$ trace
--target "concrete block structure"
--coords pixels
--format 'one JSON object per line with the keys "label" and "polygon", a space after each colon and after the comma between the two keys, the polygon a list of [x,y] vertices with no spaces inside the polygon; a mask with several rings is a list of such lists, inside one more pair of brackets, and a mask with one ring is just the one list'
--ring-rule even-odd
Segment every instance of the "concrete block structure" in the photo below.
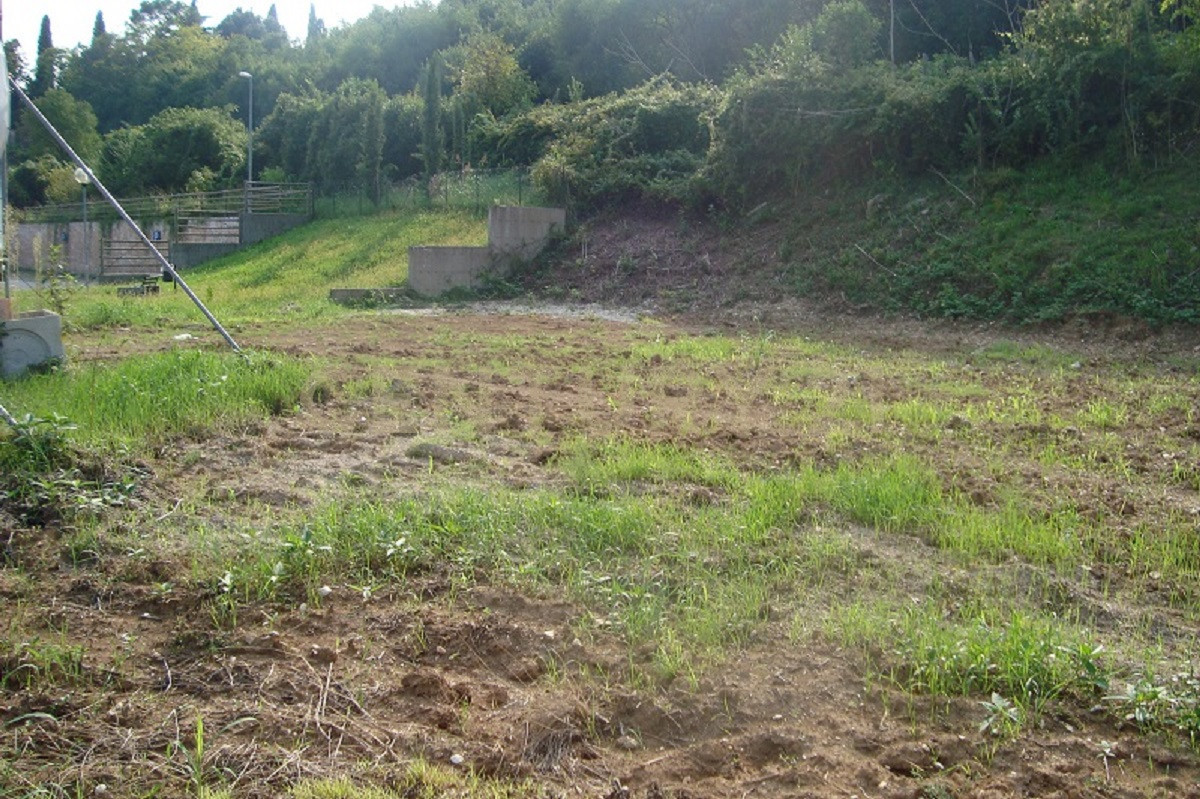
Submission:
{"label": "concrete block structure", "polygon": [[419,295],[436,296],[457,288],[477,288],[490,273],[499,276],[506,274],[514,261],[527,262],[543,250],[553,232],[565,228],[566,215],[564,209],[553,208],[494,206],[489,210],[488,245],[481,247],[413,247],[409,249],[409,287]]}
{"label": "concrete block structure", "polygon": [[543,249],[553,231],[565,229],[566,214],[564,209],[555,208],[496,206],[489,211],[488,239],[491,252],[499,257],[513,257],[523,260],[531,260]]}
{"label": "concrete block structure", "polygon": [[7,378],[19,376],[29,369],[52,360],[62,360],[65,356],[61,338],[61,316],[50,311],[40,310],[20,314],[17,318],[0,323],[0,376]]}
{"label": "concrete block structure", "polygon": [[416,293],[425,296],[436,296],[457,288],[477,287],[491,270],[493,262],[490,247],[447,246],[443,247],[409,247],[409,286]]}

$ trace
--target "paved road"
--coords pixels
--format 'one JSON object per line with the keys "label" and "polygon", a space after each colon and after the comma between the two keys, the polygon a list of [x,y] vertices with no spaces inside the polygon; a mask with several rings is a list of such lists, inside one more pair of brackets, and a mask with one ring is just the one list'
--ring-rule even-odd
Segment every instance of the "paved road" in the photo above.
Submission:
{"label": "paved road", "polygon": [[[15,271],[9,274],[9,281],[13,292],[30,289],[35,287],[34,277],[32,273]],[[0,295],[2,295],[4,290],[4,284],[2,279],[0,279]]]}

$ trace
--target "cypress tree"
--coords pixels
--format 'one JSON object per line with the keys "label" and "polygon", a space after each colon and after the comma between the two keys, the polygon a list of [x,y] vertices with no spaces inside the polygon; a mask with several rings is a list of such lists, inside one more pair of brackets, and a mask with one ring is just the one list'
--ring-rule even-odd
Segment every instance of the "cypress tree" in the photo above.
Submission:
{"label": "cypress tree", "polygon": [[44,95],[56,85],[56,50],[53,45],[50,19],[48,15],[44,15],[42,19],[37,48],[37,56],[33,81],[29,88],[30,96],[36,98]]}
{"label": "cypress tree", "polygon": [[440,52],[434,52],[427,65],[423,93],[424,106],[422,124],[422,136],[421,153],[427,184],[441,169],[444,140],[441,115],[441,95],[443,76],[443,66]]}
{"label": "cypress tree", "polygon": [[315,4],[310,4],[310,13],[308,23],[306,41],[306,46],[313,46],[324,36],[325,30],[324,22],[317,17],[315,10]]}

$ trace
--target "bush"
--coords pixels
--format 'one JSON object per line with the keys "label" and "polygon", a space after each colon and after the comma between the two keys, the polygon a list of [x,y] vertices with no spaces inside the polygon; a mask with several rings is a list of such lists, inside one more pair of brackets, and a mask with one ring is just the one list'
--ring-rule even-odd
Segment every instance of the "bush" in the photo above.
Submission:
{"label": "bush", "polygon": [[610,95],[564,107],[564,113],[553,121],[557,133],[533,169],[534,184],[553,201],[563,203],[569,201],[587,206],[640,197],[684,203],[693,193],[695,176],[703,165],[711,142],[710,121],[717,108],[720,92],[713,87],[675,84],[666,80],[654,80],[621,95]]}

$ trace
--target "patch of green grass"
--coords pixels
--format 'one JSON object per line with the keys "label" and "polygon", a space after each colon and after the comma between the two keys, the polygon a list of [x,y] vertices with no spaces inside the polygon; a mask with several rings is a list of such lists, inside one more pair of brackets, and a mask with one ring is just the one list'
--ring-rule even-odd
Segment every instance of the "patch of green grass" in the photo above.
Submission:
{"label": "patch of green grass", "polygon": [[1076,423],[1083,427],[1093,427],[1105,430],[1115,429],[1124,426],[1129,416],[1129,410],[1124,404],[1116,403],[1105,398],[1099,398],[1089,402],[1087,406],[1076,414]]}
{"label": "patch of green grass", "polygon": [[879,599],[870,603],[855,602],[831,610],[824,629],[826,634],[877,659],[876,667],[907,691],[942,696],[999,695],[1024,707],[1039,711],[1046,702],[1066,694],[1096,697],[1107,688],[1113,670],[1085,630],[1078,629],[1061,618],[993,604],[949,617],[941,603],[932,600],[903,604]]}
{"label": "patch of green grass", "polygon": [[[1132,175],[1117,175],[1099,166],[1081,170],[1050,159],[1030,167],[1016,179],[991,180],[992,173],[951,177],[973,196],[970,202],[938,178],[900,183],[891,178],[839,193],[836,198],[807,197],[791,216],[796,221],[783,248],[789,253],[787,273],[800,293],[825,290],[877,308],[937,316],[1036,322],[1099,314],[1138,318],[1153,323],[1194,323],[1200,316],[1200,274],[1186,255],[1195,244],[1195,225],[1185,211],[1200,201],[1196,166],[1174,164]],[[920,198],[911,202],[899,202],[873,218],[836,212],[835,206],[880,195]],[[1021,352],[1025,347],[1005,345],[990,355],[1054,364],[1059,356],[1046,352]],[[1147,213],[1146,197],[1171,198]]]}
{"label": "patch of green grass", "polygon": [[593,492],[604,491],[621,484],[650,483],[661,485],[673,483],[715,487],[725,487],[738,480],[735,469],[715,456],[683,449],[672,445],[642,445],[623,438],[614,438],[598,444],[581,439],[565,447],[557,460],[557,467],[578,484],[582,490]]}
{"label": "patch of green grass", "polygon": [[[520,584],[561,589],[601,614],[634,645],[655,641],[651,670],[656,679],[694,678],[705,663],[749,642],[767,617],[772,601],[803,586],[843,580],[863,565],[852,539],[817,527],[813,519],[849,519],[881,534],[916,533],[963,560],[984,558],[999,562],[1015,555],[1034,563],[1059,563],[1080,557],[1079,521],[1068,513],[1041,520],[1022,512],[1015,503],[998,512],[975,508],[942,489],[934,472],[907,457],[820,470],[810,467],[769,474],[742,472],[712,456],[610,439],[590,446],[579,441],[558,465],[582,491],[444,488],[423,499],[331,505],[308,514],[306,520],[238,541],[211,534],[211,548],[198,550],[195,570],[227,606],[219,609],[225,617],[240,603],[264,599],[319,603],[321,588],[385,583],[449,564],[464,581],[483,573]],[[716,491],[698,503],[688,487]],[[635,484],[647,490],[621,490]]]}
{"label": "patch of green grass", "polygon": [[917,398],[890,405],[885,412],[888,417],[894,419],[915,430],[936,431],[942,429],[955,413],[950,408],[942,404]]}
{"label": "patch of green grass", "polygon": [[[344,219],[321,219],[272,239],[183,272],[181,276],[225,326],[234,326],[268,320],[278,324],[296,324],[337,317],[351,312],[327,300],[330,288],[375,288],[401,286],[408,278],[408,247],[424,245],[473,245],[486,243],[486,223],[468,212],[387,213]],[[170,325],[207,324],[183,292],[164,286],[160,294],[141,297],[117,297],[112,286],[93,287],[78,292],[65,322],[84,330],[122,326],[157,328]]]}
{"label": "patch of green grass", "polygon": [[1081,359],[1048,346],[1039,344],[1026,344],[1005,340],[1001,340],[991,343],[975,353],[981,360],[1002,363],[1018,363],[1041,367],[1056,368],[1065,368]]}
{"label": "patch of green grass", "polygon": [[0,637],[0,691],[37,691],[80,682],[84,673],[82,648],[70,642],[63,633],[49,634],[33,630],[20,604],[10,610],[5,632]]}
{"label": "patch of green grass", "polygon": [[528,782],[495,779],[484,776],[465,763],[460,769],[430,763],[427,759],[418,758],[407,765],[398,778],[389,778],[389,789],[363,784],[347,776],[305,780],[294,786],[287,794],[292,799],[442,799],[449,796],[458,799],[524,799],[543,795],[536,787]]}
{"label": "patch of green grass", "polygon": [[90,362],[6,384],[7,401],[14,410],[47,418],[55,414],[72,422],[71,442],[103,449],[124,447],[145,449],[165,435],[193,433],[222,427],[231,428],[293,409],[299,401],[310,374],[308,366],[298,360],[281,356],[252,353],[246,359],[232,353],[180,349],[116,362]]}

